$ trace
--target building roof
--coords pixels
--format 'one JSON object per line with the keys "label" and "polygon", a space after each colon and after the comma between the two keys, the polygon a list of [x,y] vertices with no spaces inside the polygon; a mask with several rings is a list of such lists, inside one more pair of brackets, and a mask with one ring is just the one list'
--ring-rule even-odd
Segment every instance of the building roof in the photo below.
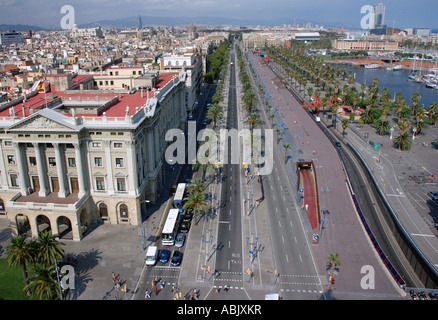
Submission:
{"label": "building roof", "polygon": [[[148,99],[154,97],[154,91],[139,91],[120,93],[110,92],[95,92],[89,91],[85,92],[70,90],[68,91],[56,91],[44,93],[40,92],[26,99],[26,101],[18,102],[0,111],[0,117],[9,117],[12,109],[15,113],[15,117],[26,117],[32,114],[32,110],[39,107],[43,107],[46,103],[54,102],[55,99],[61,98],[64,103],[71,101],[78,101],[78,99],[83,102],[89,101],[95,103],[100,98],[106,99],[117,98],[116,102],[97,114],[80,114],[76,113],[76,117],[103,117],[105,112],[106,117],[125,117],[127,107],[129,107],[128,116],[134,115],[136,111],[136,107],[140,108],[145,105]],[[157,90],[161,89],[173,79],[179,73],[163,73],[159,75],[159,80],[156,86]],[[77,80],[79,82],[82,78],[82,82],[86,78],[91,77],[91,75],[84,75],[84,77]],[[71,114],[63,113],[71,118]]]}

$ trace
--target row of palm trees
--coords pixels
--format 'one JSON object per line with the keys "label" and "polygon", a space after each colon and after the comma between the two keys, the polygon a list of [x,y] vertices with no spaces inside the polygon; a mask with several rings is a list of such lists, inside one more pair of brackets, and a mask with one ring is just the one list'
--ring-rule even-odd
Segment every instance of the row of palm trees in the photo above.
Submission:
{"label": "row of palm trees", "polygon": [[[419,134],[430,125],[434,125],[438,122],[437,113],[437,103],[430,103],[427,109],[418,104],[422,96],[416,91],[410,98],[413,105],[409,105],[400,91],[396,94],[396,99],[392,100],[388,88],[384,88],[382,93],[378,87],[379,80],[375,78],[368,87],[363,83],[357,86],[351,71],[346,72],[345,67],[339,68],[332,67],[328,64],[323,64],[321,58],[314,56],[310,56],[303,52],[282,48],[266,48],[275,62],[279,64],[286,72],[288,76],[294,78],[297,86],[307,94],[309,98],[313,95],[318,99],[324,90],[325,96],[320,100],[324,106],[332,96],[336,101],[331,109],[331,113],[337,113],[338,106],[337,102],[339,97],[343,104],[352,106],[353,110],[350,114],[349,120],[354,122],[356,107],[360,107],[364,110],[360,115],[359,124],[366,124],[374,127],[379,135],[387,135],[393,127],[397,126],[399,134],[394,140],[394,145],[401,150],[409,150],[412,144],[412,137],[409,131],[414,131]],[[343,129],[347,128],[349,124],[343,120]],[[390,121],[392,117],[395,124],[391,125]]]}
{"label": "row of palm trees", "polygon": [[[246,71],[245,66],[240,49],[237,48],[239,55],[240,81],[241,81],[244,94],[242,98],[243,102],[243,107],[246,112],[247,117],[244,121],[245,124],[248,124],[252,135],[253,129],[263,123],[259,116],[258,111],[257,105],[258,101],[257,97],[252,88],[249,77]],[[268,118],[271,122],[272,129],[274,126],[273,119],[274,121],[275,116],[272,112],[272,106],[265,100],[265,106],[268,113]],[[283,143],[284,155],[284,166],[287,162],[287,153],[291,146],[287,143]],[[276,129],[277,144],[279,144],[279,135],[281,131],[280,127]],[[260,85],[259,85],[258,89],[263,96],[264,93]],[[256,72],[252,69],[250,69],[253,73],[256,78]],[[253,140],[251,140],[252,146],[253,148]]]}
{"label": "row of palm trees", "polygon": [[[210,209],[205,193],[206,187],[206,173],[209,168],[213,168],[214,164],[208,161],[203,161],[201,162],[196,158],[191,168],[195,171],[202,170],[202,176],[193,178],[187,187],[187,192],[182,209],[187,212],[194,212],[195,225],[199,220],[199,216],[203,213],[207,213]],[[219,81],[215,93],[212,97],[212,103],[206,114],[206,118],[213,121],[213,129],[216,129],[218,121],[224,116],[224,111],[220,103],[224,100],[223,96],[226,87],[225,83],[228,71],[229,55],[230,51],[228,47],[229,43],[224,41],[220,46],[227,46],[223,54],[221,67],[219,72]]]}
{"label": "row of palm trees", "polygon": [[55,266],[64,258],[64,250],[62,247],[64,244],[58,241],[56,236],[47,231],[41,231],[36,239],[33,238],[29,239],[22,235],[18,235],[12,238],[6,248],[6,252],[7,256],[6,260],[9,266],[17,268],[21,266],[22,270],[24,283],[24,289],[28,296],[34,295],[40,298],[49,300],[61,298],[60,286],[57,279]]}

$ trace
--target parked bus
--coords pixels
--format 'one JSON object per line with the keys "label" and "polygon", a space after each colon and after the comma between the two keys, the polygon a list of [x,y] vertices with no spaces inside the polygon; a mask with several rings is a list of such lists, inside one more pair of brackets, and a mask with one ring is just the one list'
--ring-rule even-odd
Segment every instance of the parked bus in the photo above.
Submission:
{"label": "parked bus", "polygon": [[174,245],[176,237],[178,232],[179,224],[179,209],[170,209],[163,228],[162,233],[162,245]]}
{"label": "parked bus", "polygon": [[185,196],[186,184],[187,183],[178,183],[173,202],[173,208],[182,208],[183,204],[183,200]]}

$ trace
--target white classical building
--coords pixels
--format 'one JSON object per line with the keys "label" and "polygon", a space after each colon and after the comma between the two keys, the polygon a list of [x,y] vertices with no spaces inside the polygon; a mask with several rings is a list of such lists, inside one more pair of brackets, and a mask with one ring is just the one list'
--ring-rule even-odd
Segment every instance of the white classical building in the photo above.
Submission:
{"label": "white classical building", "polygon": [[117,91],[69,90],[45,92],[33,92],[22,98],[0,106],[0,213],[9,217],[14,234],[23,233],[36,237],[40,231],[48,229],[62,238],[80,240],[91,223],[102,221],[117,224],[137,224],[141,222],[141,207],[145,199],[155,202],[163,187],[164,152],[167,146],[165,135],[167,130],[177,128],[185,130],[186,124],[185,89],[186,73],[180,72],[160,75],[154,88],[149,91],[121,90]]}

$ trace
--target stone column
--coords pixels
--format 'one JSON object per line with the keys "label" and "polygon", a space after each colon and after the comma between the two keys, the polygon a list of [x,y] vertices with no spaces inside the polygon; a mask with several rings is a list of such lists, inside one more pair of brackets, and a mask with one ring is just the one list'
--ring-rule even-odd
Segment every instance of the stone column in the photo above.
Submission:
{"label": "stone column", "polygon": [[137,171],[135,169],[134,171],[133,158],[134,160],[133,153],[133,144],[135,147],[135,141],[129,140],[131,141],[126,141],[127,160],[128,176],[128,182],[127,180],[128,186],[128,193],[133,195],[136,194],[135,181],[137,179],[136,175]]}
{"label": "stone column", "polygon": [[9,186],[8,185],[8,181],[6,173],[6,168],[3,155],[2,145],[3,141],[0,141],[0,165],[1,179],[2,189],[4,190],[8,190]]}
{"label": "stone column", "polygon": [[38,175],[40,187],[39,196],[43,197],[50,193],[49,187],[48,187],[46,171],[45,160],[43,156],[41,148],[41,144],[37,143],[33,143],[33,145],[35,149],[37,164]]}
{"label": "stone column", "polygon": [[28,172],[27,165],[26,161],[24,161],[22,149],[21,144],[19,143],[14,142],[13,144],[16,150],[16,157],[17,165],[19,172],[19,177],[21,193],[23,196],[28,195],[28,190],[29,186],[28,181],[28,175],[27,177]]}
{"label": "stone column", "polygon": [[113,178],[112,161],[110,148],[111,144],[111,141],[105,141],[105,150],[106,170],[107,175],[108,193],[110,194],[114,194],[114,182]]}
{"label": "stone column", "polygon": [[57,171],[58,176],[59,188],[58,196],[62,198],[66,198],[69,193],[69,192],[66,186],[66,171],[63,164],[64,164],[63,158],[61,152],[61,147],[59,143],[53,143],[55,150],[55,156]]}
{"label": "stone column", "polygon": [[86,194],[86,186],[84,168],[85,170],[83,163],[84,165],[82,154],[82,143],[80,140],[79,143],[74,144],[76,160],[76,165],[78,177],[79,189],[79,195],[78,193],[79,198],[80,198]]}

